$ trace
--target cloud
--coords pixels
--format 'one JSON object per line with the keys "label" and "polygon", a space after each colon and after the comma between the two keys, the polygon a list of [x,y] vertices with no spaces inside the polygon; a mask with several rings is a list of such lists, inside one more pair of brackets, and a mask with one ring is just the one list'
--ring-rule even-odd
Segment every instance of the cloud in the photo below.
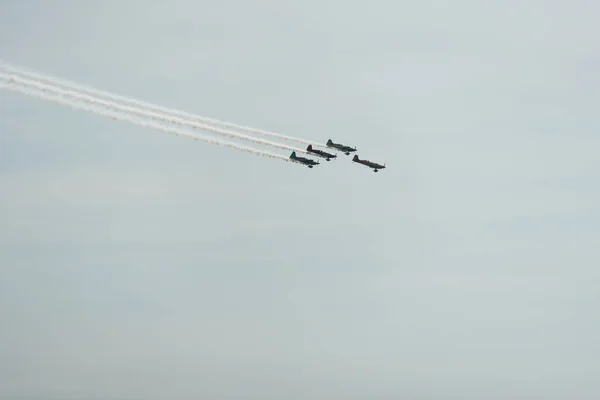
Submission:
{"label": "cloud", "polygon": [[441,12],[434,4],[371,3],[368,7],[338,1],[285,4],[280,2],[191,4],[103,3],[101,7],[56,3],[0,2],[0,49],[3,59],[114,92],[212,117],[324,141],[330,138],[359,147],[361,157],[388,163],[388,170],[375,174],[344,157],[313,170],[196,143],[12,94],[0,93],[0,396],[51,398],[283,398],[508,398],[518,395],[549,398],[590,398],[599,391],[594,377],[598,351],[597,284],[598,122],[594,105],[598,104],[594,8],[589,2],[507,1],[493,5],[464,0]]}

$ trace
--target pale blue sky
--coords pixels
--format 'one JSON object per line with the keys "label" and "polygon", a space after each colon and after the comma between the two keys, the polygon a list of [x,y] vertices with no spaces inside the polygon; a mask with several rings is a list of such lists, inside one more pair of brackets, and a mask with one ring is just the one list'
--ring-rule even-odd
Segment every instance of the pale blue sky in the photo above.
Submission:
{"label": "pale blue sky", "polygon": [[600,51],[597,2],[541,0],[427,2],[265,1],[94,2],[0,1],[0,59],[117,93],[207,116],[325,142],[328,138],[359,147],[359,156],[389,165],[377,175],[343,157],[313,170],[165,134],[4,91],[0,98],[0,398],[55,399],[399,399],[597,399],[600,395],[600,313],[599,151]]}

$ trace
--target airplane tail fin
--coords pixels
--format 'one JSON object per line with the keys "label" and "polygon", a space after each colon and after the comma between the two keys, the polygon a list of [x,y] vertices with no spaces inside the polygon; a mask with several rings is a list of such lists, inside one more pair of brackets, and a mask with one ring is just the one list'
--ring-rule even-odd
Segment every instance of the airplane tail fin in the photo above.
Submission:
{"label": "airplane tail fin", "polygon": [[331,139],[328,139],[327,144],[327,145],[331,145],[333,143]]}
{"label": "airplane tail fin", "polygon": [[308,145],[307,150],[309,151],[313,150],[313,149],[312,145]]}
{"label": "airplane tail fin", "polygon": [[295,159],[296,157],[296,153],[294,150],[290,156],[290,158]]}
{"label": "airplane tail fin", "polygon": [[358,155],[354,155],[353,160],[354,161],[356,162],[360,160],[359,159]]}

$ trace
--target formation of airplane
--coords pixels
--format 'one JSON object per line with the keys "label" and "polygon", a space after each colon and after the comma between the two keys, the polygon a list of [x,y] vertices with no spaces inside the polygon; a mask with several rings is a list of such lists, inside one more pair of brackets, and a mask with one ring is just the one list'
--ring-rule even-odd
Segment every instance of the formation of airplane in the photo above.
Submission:
{"label": "formation of airplane", "polygon": [[[365,159],[361,160],[356,153],[352,159],[353,162],[364,165],[370,168],[375,172],[386,168],[386,163],[382,165]],[[348,155],[353,152],[357,151],[356,147],[353,148],[346,145],[335,143],[330,139],[326,142],[326,147],[338,150]],[[313,148],[313,146],[309,145],[306,150],[306,152],[313,154],[328,161],[337,157],[337,155]],[[290,158],[296,162],[305,165],[309,168],[312,168],[320,163],[311,159],[297,156],[295,151],[291,153]]]}

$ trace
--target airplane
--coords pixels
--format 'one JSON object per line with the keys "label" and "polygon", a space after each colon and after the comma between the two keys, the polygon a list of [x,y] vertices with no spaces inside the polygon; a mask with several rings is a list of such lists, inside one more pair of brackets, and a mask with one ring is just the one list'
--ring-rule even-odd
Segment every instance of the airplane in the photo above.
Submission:
{"label": "airplane", "polygon": [[362,164],[374,169],[374,172],[378,172],[378,169],[382,169],[386,168],[386,164],[382,165],[366,160],[360,160],[358,156],[356,155],[355,155],[352,161],[358,163]]}
{"label": "airplane", "polygon": [[319,150],[317,150],[313,149],[312,145],[310,145],[307,147],[307,151],[323,158],[326,158],[327,161],[330,161],[331,158],[335,158],[338,156],[333,154],[332,154]]}
{"label": "airplane", "polygon": [[308,166],[309,168],[313,168],[314,165],[319,165],[319,162],[317,162],[311,159],[300,157],[297,156],[295,151],[291,153],[290,158],[290,159]]}
{"label": "airplane", "polygon": [[345,153],[347,155],[351,154],[350,153],[350,152],[354,152],[358,150],[356,148],[352,148],[348,146],[343,145],[334,143],[331,139],[328,139],[326,146],[330,148],[334,148]]}

